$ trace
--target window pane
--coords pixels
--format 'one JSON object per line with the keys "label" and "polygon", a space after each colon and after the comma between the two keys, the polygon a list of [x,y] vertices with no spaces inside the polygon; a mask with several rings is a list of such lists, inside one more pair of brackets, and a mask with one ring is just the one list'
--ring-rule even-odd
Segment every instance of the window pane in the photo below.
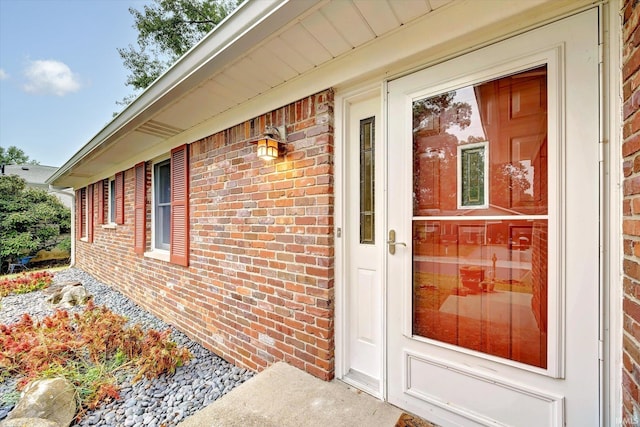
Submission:
{"label": "window pane", "polygon": [[109,183],[109,220],[111,223],[115,223],[115,214],[116,210],[115,205],[115,180],[110,180]]}
{"label": "window pane", "polygon": [[[475,215],[490,215],[547,214],[547,126],[546,65],[496,80],[458,89],[447,93],[414,101],[413,106],[414,163],[414,216],[456,215],[472,208]],[[488,177],[484,176],[484,167],[488,168]],[[489,194],[482,194],[487,188]]]}
{"label": "window pane", "polygon": [[371,117],[360,121],[360,243],[367,244],[375,244],[375,200],[374,196],[375,184],[375,160],[374,156],[375,142],[374,138],[375,128],[375,117]]}
{"label": "window pane", "polygon": [[157,178],[156,183],[156,194],[159,205],[160,204],[170,203],[170,162],[164,162],[156,165],[156,174]]}
{"label": "window pane", "polygon": [[154,166],[154,189],[155,219],[154,230],[155,234],[154,241],[155,248],[168,250],[170,246],[170,229],[171,207],[170,178],[170,162],[169,160],[159,163]]}
{"label": "window pane", "polygon": [[413,294],[413,334],[544,368],[546,364],[547,306],[547,220],[453,221],[414,221]]}
{"label": "window pane", "polygon": [[159,206],[158,209],[156,242],[159,244],[158,248],[168,249],[170,241],[170,206]]}

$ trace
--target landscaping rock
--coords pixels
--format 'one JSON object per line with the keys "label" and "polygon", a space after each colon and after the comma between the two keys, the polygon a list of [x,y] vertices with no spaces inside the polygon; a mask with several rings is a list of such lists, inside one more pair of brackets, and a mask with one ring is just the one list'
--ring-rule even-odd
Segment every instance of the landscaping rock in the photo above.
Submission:
{"label": "landscaping rock", "polygon": [[48,426],[48,424],[37,423],[37,419],[44,419],[53,422],[55,426],[64,427],[68,427],[75,416],[76,412],[76,408],[75,391],[72,385],[66,380],[62,378],[54,378],[50,379],[38,380],[32,382],[26,386],[22,395],[16,406],[9,414],[7,418],[0,426],[1,427],[7,427],[7,422],[13,420],[31,418],[36,424],[16,424],[19,425]]}
{"label": "landscaping rock", "polygon": [[72,307],[78,305],[83,305],[92,297],[86,290],[81,282],[63,282],[49,291],[50,295],[46,300],[51,304],[56,305],[60,304],[64,307]]}
{"label": "landscaping rock", "polygon": [[60,427],[60,425],[56,422],[41,418],[17,418],[13,419],[7,420],[0,422],[0,427]]}
{"label": "landscaping rock", "polygon": [[[144,378],[132,384],[132,375],[125,375],[120,386],[120,399],[105,403],[96,410],[89,410],[82,419],[76,422],[73,427],[112,426],[122,427],[127,419],[133,419],[135,427],[175,427],[182,419],[191,415],[219,398],[254,375],[251,371],[234,366],[190,339],[183,333],[172,328],[171,337],[180,346],[187,347],[194,357],[189,362],[177,369],[175,375],[164,374],[157,378],[151,379]],[[45,290],[24,294],[9,295],[3,298],[0,307],[0,324],[10,324],[18,322],[24,313],[29,313],[36,321],[53,314],[55,307],[45,301],[51,294],[72,283],[81,283],[93,297],[93,302],[99,306],[104,305],[114,312],[127,317],[129,325],[139,324],[146,330],[150,328],[160,331],[170,328],[168,324],[147,312],[120,293],[75,267],[56,273],[53,286]],[[16,390],[17,378],[10,377],[0,384],[0,396],[8,396]],[[14,404],[0,400],[0,427],[4,427],[1,421],[12,408]],[[71,314],[81,312],[85,308],[76,306],[66,310]],[[182,394],[183,401],[174,400],[177,394]],[[125,407],[129,401],[136,402],[133,406]],[[126,409],[131,409],[130,417],[125,415]]]}

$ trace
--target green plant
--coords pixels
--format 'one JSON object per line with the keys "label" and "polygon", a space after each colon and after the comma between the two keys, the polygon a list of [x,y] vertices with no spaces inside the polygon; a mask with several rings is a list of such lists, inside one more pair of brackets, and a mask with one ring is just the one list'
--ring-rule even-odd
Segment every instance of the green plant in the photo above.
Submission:
{"label": "green plant", "polygon": [[28,253],[35,253],[42,249],[49,249],[56,244],[60,235],[70,232],[70,210],[66,207],[53,195],[42,189],[28,188],[24,179],[14,175],[0,175],[0,261],[5,264],[12,259],[16,259]]}
{"label": "green plant", "polygon": [[71,239],[70,237],[66,237],[58,243],[56,247],[62,251],[68,253],[72,252],[71,251]]}
{"label": "green plant", "polygon": [[54,364],[39,373],[38,378],[47,378],[62,377],[68,380],[75,388],[77,400],[83,408],[95,409],[100,402],[109,398],[118,399],[119,395],[117,389],[117,379],[113,373],[119,366],[96,364],[90,363],[84,360],[73,361],[66,365]]}
{"label": "green plant", "polygon": [[143,331],[139,324],[126,328],[126,319],[103,306],[96,306],[90,301],[84,311],[70,316],[66,310],[59,310],[40,321],[35,321],[26,313],[17,324],[0,325],[0,370],[19,378],[18,387],[23,388],[31,379],[59,376],[66,378],[74,385],[81,409],[78,418],[88,409],[93,409],[106,400],[118,398],[118,383],[125,372],[129,372],[135,381],[143,377],[153,378],[163,373],[174,373],[175,369],[190,359],[191,355],[187,349],[179,347],[169,339],[169,331],[160,332],[153,330]]}

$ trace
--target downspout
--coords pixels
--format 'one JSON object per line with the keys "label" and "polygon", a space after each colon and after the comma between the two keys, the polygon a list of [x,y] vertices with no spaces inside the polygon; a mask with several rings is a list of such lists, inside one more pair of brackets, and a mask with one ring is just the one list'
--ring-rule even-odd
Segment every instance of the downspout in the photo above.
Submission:
{"label": "downspout", "polygon": [[[75,222],[75,213],[76,209],[75,205],[76,201],[75,191],[70,187],[56,187],[50,184],[49,185],[49,190],[54,193],[61,194],[67,196],[71,196],[71,217],[70,221],[71,225],[71,239],[70,262],[70,267],[75,267],[75,229],[76,231]],[[69,189],[69,192],[63,190],[65,189]]]}

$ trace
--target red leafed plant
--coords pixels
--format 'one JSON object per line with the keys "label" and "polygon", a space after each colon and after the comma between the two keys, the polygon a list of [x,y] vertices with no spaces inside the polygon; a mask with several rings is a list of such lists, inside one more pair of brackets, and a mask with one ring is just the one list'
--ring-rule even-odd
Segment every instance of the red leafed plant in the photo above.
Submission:
{"label": "red leafed plant", "polygon": [[50,285],[53,280],[53,275],[47,271],[42,271],[30,273],[22,274],[12,278],[0,279],[0,298],[13,293],[20,294],[31,292],[42,289]]}
{"label": "red leafed plant", "polygon": [[179,347],[168,338],[169,331],[160,332],[153,330],[144,332],[140,326],[126,327],[126,319],[103,306],[95,306],[90,300],[84,311],[70,316],[66,310],[57,310],[54,314],[36,322],[26,313],[17,323],[10,325],[0,325],[0,381],[7,376],[19,377],[18,388],[22,388],[32,379],[59,376],[65,377],[75,386],[81,409],[79,417],[88,409],[94,409],[104,400],[119,398],[117,385],[120,374],[132,369],[135,381],[143,376],[152,378],[164,373],[174,373],[176,368],[190,359],[191,355],[187,349]]}

